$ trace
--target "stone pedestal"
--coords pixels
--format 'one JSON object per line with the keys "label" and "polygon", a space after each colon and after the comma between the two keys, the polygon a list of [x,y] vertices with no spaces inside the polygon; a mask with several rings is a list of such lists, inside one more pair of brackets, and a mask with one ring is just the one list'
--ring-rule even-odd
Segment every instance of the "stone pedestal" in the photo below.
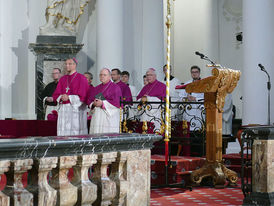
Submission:
{"label": "stone pedestal", "polygon": [[68,58],[73,57],[83,48],[83,44],[76,44],[76,36],[44,36],[38,35],[35,43],[30,43],[29,48],[36,56],[36,66],[35,64],[36,70],[36,107],[37,119],[44,119],[43,100],[41,96],[45,85],[52,81],[51,76],[51,72],[54,67],[58,67],[63,70],[64,61]]}
{"label": "stone pedestal", "polygon": [[249,128],[244,132],[247,134],[253,139],[252,152],[252,189],[250,193],[251,194],[247,194],[244,200],[243,205],[274,205],[274,163],[273,165],[274,159],[274,127],[270,126],[262,127],[258,126],[258,127]]}

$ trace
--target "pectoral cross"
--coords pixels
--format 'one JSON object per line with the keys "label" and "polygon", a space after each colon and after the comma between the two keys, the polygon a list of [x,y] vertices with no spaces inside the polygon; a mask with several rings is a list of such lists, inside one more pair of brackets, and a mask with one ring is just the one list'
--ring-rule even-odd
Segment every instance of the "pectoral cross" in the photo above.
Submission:
{"label": "pectoral cross", "polygon": [[71,88],[67,87],[66,87],[66,93],[68,93],[68,90]]}

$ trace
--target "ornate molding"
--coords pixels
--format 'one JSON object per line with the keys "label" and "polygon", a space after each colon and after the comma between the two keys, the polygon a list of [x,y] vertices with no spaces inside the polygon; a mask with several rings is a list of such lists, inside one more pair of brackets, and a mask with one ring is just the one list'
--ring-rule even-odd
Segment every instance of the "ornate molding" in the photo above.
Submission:
{"label": "ornate molding", "polygon": [[[241,73],[240,71],[224,68],[219,69],[217,68],[213,68],[212,71],[212,76],[203,79],[192,83],[186,86],[186,92],[191,93],[191,92],[202,93],[207,93],[216,92],[216,107],[218,108],[219,112],[223,112],[223,108],[225,101],[225,97],[227,93],[231,93],[235,88],[240,78]],[[213,106],[211,105],[206,105],[205,103],[206,108],[208,106]]]}

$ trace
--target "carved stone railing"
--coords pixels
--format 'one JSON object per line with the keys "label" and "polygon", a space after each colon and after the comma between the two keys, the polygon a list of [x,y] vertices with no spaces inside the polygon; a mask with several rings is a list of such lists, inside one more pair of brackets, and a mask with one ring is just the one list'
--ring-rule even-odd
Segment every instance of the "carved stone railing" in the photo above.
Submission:
{"label": "carved stone railing", "polygon": [[[154,142],[162,138],[158,135],[122,134],[106,134],[102,135],[67,137],[43,137],[20,139],[0,139],[0,174],[2,178],[6,175],[6,182],[5,187],[0,193],[0,205],[7,206],[29,206],[34,205],[43,206],[98,205],[128,205],[133,206],[146,205],[150,205],[150,150]],[[23,179],[23,175],[28,171],[28,179],[27,183]],[[73,171],[73,175],[67,175]]]}

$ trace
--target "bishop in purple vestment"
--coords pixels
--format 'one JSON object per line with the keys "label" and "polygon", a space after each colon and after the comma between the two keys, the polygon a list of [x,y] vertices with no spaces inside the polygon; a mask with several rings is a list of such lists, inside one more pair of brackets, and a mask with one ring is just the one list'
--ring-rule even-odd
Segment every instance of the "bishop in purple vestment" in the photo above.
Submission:
{"label": "bishop in purple vestment", "polygon": [[89,95],[88,99],[88,103],[90,106],[92,113],[92,117],[90,127],[90,134],[97,133],[114,133],[112,132],[119,133],[120,115],[120,100],[122,96],[121,90],[119,86],[111,81],[111,77],[110,70],[106,68],[103,68],[100,73],[100,80],[102,83],[96,87],[94,89]]}
{"label": "bishop in purple vestment", "polygon": [[151,68],[146,72],[146,78],[148,82],[148,84],[144,86],[142,90],[140,92],[137,97],[137,100],[143,97],[147,97],[148,96],[152,97],[156,97],[160,99],[160,100],[165,98],[166,96],[166,85],[161,82],[157,80],[157,78],[156,74],[155,69]]}
{"label": "bishop in purple vestment", "polygon": [[121,81],[121,71],[119,69],[115,68],[116,69],[112,69],[111,74],[112,79],[114,82],[115,83],[120,87],[122,94],[123,99],[128,102],[132,102],[133,100],[132,101],[132,96],[131,91],[128,85]]}
{"label": "bishop in purple vestment", "polygon": [[85,76],[77,72],[76,68],[77,66],[77,60],[74,58],[70,59],[67,59],[65,63],[67,74],[60,78],[56,89],[53,95],[53,99],[58,102],[59,106],[57,128],[57,135],[70,135],[87,134],[87,124],[86,105],[86,101],[89,88],[88,82]]}
{"label": "bishop in purple vestment", "polygon": [[[147,70],[146,75],[146,76],[148,83],[149,84],[145,85],[138,95],[136,100],[140,100],[142,97],[142,101],[149,101],[147,102],[153,101],[153,102],[157,101],[164,100],[164,99],[166,95],[166,85],[161,82],[157,80],[155,69],[151,68]],[[145,106],[144,108],[145,112],[141,111],[140,111],[142,114],[140,118],[141,121],[145,121],[153,123],[155,127],[153,132],[160,132],[161,124],[161,110],[159,106],[160,105],[155,104],[154,103],[148,111]]]}

